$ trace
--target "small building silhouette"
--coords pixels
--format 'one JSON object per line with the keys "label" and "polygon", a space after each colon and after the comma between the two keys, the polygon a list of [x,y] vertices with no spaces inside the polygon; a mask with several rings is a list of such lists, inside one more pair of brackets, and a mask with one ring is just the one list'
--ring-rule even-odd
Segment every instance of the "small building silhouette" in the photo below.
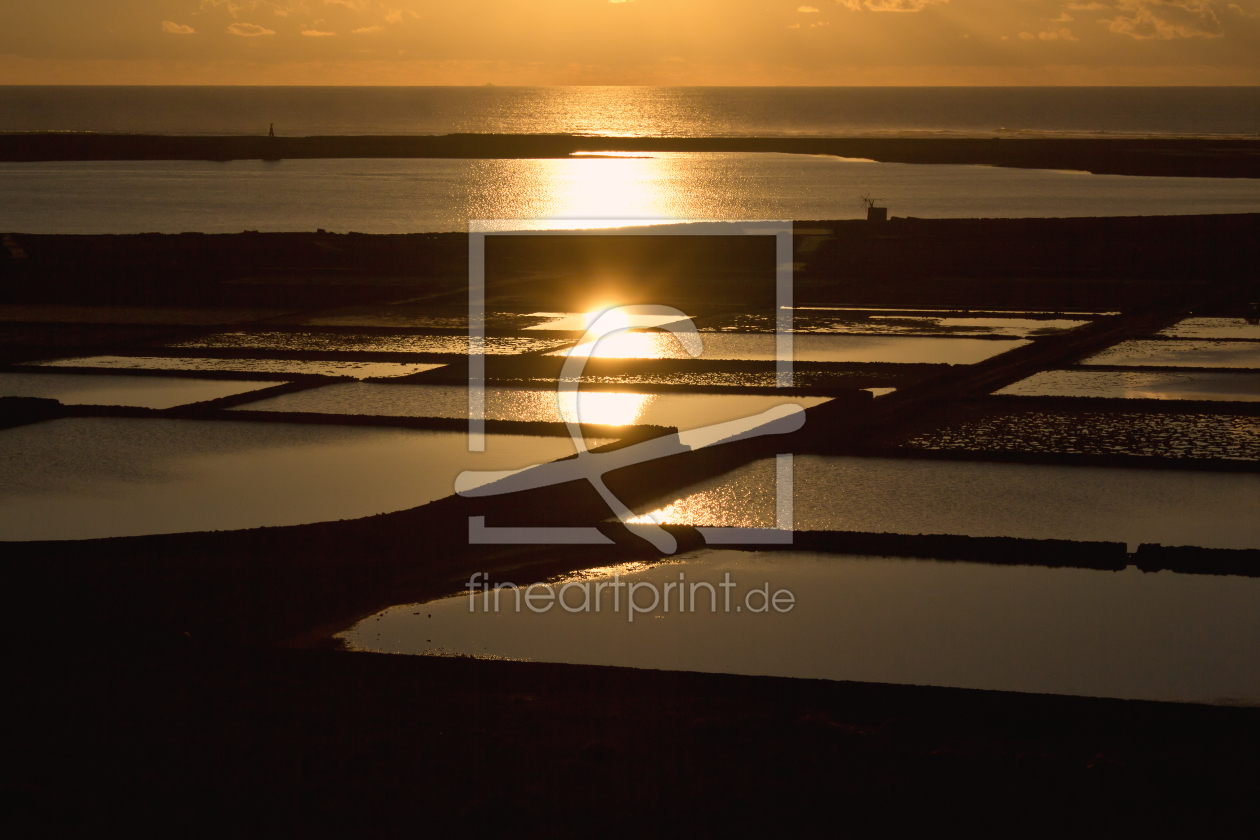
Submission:
{"label": "small building silhouette", "polygon": [[888,208],[871,205],[867,207],[867,220],[871,222],[886,222],[888,218]]}

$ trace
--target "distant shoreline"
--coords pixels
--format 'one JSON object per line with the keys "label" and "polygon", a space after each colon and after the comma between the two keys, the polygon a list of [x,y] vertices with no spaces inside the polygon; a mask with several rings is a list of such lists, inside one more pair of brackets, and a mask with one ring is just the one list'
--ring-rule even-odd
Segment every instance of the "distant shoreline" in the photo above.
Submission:
{"label": "distant shoreline", "polygon": [[318,136],[296,137],[238,136],[180,136],[49,132],[0,134],[0,162],[192,160],[208,161],[373,158],[560,159],[576,153],[669,152],[712,153],[785,153],[860,158],[889,163],[983,165],[1013,168],[1072,170],[1111,175],[1233,178],[1260,178],[1260,139],[1068,138],[991,139],[915,138],[598,137],[571,135],[460,134],[417,136]]}

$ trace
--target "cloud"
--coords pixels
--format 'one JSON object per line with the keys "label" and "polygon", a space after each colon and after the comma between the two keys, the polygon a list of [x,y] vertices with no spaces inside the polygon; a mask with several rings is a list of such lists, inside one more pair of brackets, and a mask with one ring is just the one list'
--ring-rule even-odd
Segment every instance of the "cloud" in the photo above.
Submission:
{"label": "cloud", "polygon": [[815,7],[805,5],[801,5],[795,10],[799,13],[819,13],[819,9]]}
{"label": "cloud", "polygon": [[1223,29],[1216,10],[1221,0],[1114,0],[1114,7],[1117,13],[1115,18],[1103,21],[1113,33],[1124,35],[1140,40],[1169,40],[1194,37],[1217,38],[1223,36]]}
{"label": "cloud", "polygon": [[864,0],[864,4],[867,9],[877,12],[918,12],[931,5],[950,2],[947,0]]}
{"label": "cloud", "polygon": [[335,32],[322,31],[313,29],[301,30],[301,35],[309,37],[327,37],[336,36]]}
{"label": "cloud", "polygon": [[194,34],[195,30],[190,26],[178,24],[170,21],[163,21],[161,25],[164,32],[172,34],[186,35],[187,34]]}
{"label": "cloud", "polygon": [[232,34],[244,37],[252,37],[270,35],[275,35],[274,31],[258,25],[250,23],[233,23],[227,27],[227,31]]}
{"label": "cloud", "polygon": [[1043,41],[1054,41],[1058,40],[1069,41],[1077,41],[1079,39],[1073,35],[1069,29],[1065,28],[1057,30],[1047,31],[1039,33],[1037,37]]}
{"label": "cloud", "polygon": [[1066,9],[1077,11],[1095,11],[1108,9],[1111,7],[1101,3],[1095,2],[1080,3],[1078,2],[1071,2],[1065,5]]}
{"label": "cloud", "polygon": [[380,25],[371,26],[354,29],[352,30],[352,34],[370,34],[383,31],[384,27]]}
{"label": "cloud", "polygon": [[234,19],[238,12],[244,8],[243,2],[236,2],[233,0],[200,0],[200,10],[204,12],[221,6],[226,6],[228,12]]}
{"label": "cloud", "polygon": [[399,9],[389,9],[383,18],[387,23],[394,24],[402,21],[403,11]]}

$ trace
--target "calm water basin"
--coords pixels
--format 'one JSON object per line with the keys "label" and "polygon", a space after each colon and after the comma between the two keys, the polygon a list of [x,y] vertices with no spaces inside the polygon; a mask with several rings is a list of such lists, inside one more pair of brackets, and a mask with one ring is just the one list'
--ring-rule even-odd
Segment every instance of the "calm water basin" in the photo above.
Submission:
{"label": "calm water basin", "polygon": [[[870,362],[909,363],[971,364],[1024,345],[1028,341],[951,338],[808,335],[793,335],[793,360],[799,362],[865,363]],[[671,334],[659,332],[630,332],[607,336],[594,346],[594,356],[600,358],[653,359],[682,359],[691,358]],[[771,361],[776,359],[776,336],[770,334],[725,333],[703,333],[704,352],[698,358],[708,360],[748,360]],[[570,354],[591,355],[593,345],[586,343],[567,350],[553,351],[547,355],[560,356]]]}
{"label": "calm water basin", "polygon": [[468,453],[465,433],[394,429],[152,419],[74,418],[0,430],[0,540],[74,539],[289,525],[360,517],[414,507],[453,494],[454,479],[461,471],[518,469],[573,454],[573,443],[563,438],[488,435],[485,453]]}
{"label": "calm water basin", "polygon": [[1174,400],[1260,401],[1260,374],[1232,373],[1058,370],[1041,372],[995,392],[1003,395],[1086,397]]}
{"label": "calm water basin", "polygon": [[[794,458],[793,492],[795,525],[798,529],[1111,541],[1126,542],[1132,550],[1141,542],[1219,548],[1260,548],[1260,475],[1220,473],[805,455]],[[775,460],[764,459],[695,485],[640,509],[659,522],[711,526],[775,528]]]}
{"label": "calm water basin", "polygon": [[[828,401],[825,397],[780,397],[768,395],[660,394],[608,391],[588,391],[560,400],[555,390],[544,390],[491,387],[485,389],[485,415],[487,419],[553,422],[579,422],[617,426],[635,424],[665,425],[688,429],[756,415],[776,405],[791,403],[809,407]],[[391,385],[371,383],[344,383],[273,397],[236,408],[240,410],[458,418],[468,417],[468,391],[465,387],[440,385]]]}
{"label": "calm water basin", "polygon": [[[569,579],[587,583],[590,600],[576,585],[564,591],[565,604],[538,613],[524,605],[518,613],[511,589],[502,593],[497,612],[465,594],[418,605],[395,606],[361,622],[340,636],[353,648],[406,654],[461,654],[643,668],[751,674],[1191,702],[1260,702],[1260,579],[1143,573],[1133,569],[1121,573],[823,555],[699,551],[668,564],[619,568],[617,581],[636,585],[636,605],[643,610],[632,623],[624,594],[629,588],[600,590],[600,612],[593,611],[597,584],[613,582],[613,569],[596,570]],[[670,592],[670,610],[647,608],[667,583],[705,583],[715,587],[715,599],[701,586],[681,610],[676,586]],[[789,611],[750,612],[764,603],[754,589],[792,593]]]}
{"label": "calm water basin", "polygon": [[163,409],[234,395],[282,384],[278,381],[233,381],[151,376],[134,376],[40,373],[0,373],[0,396],[15,396],[53,398],[67,405],[106,405],[129,406]]}
{"label": "calm water basin", "polygon": [[1241,318],[1191,318],[1182,321],[1162,331],[1158,335],[1167,337],[1209,339],[1239,339],[1260,340],[1260,324],[1251,322]]}
{"label": "calm water basin", "polygon": [[1080,364],[1090,365],[1229,368],[1260,368],[1260,343],[1245,342],[1180,340],[1176,341],[1138,340],[1122,342],[1085,360]]}
{"label": "calm water basin", "polygon": [[467,219],[513,220],[511,228],[563,229],[617,226],[633,219],[854,219],[862,210],[855,197],[869,190],[884,198],[896,214],[928,218],[995,218],[1125,216],[1256,212],[1260,207],[1260,186],[1251,179],[1136,177],[975,166],[874,163],[827,156],[757,153],[653,153],[632,158],[475,160],[457,159],[371,159],[250,161],[113,161],[0,163],[0,229],[30,233],[230,232],[316,230],[400,233],[467,230]]}
{"label": "calm water basin", "polygon": [[380,362],[277,360],[265,359],[224,359],[200,358],[109,356],[70,358],[38,363],[43,366],[86,368],[205,371],[244,372],[301,375],[351,376],[359,379],[400,377],[439,368],[443,364]]}
{"label": "calm water basin", "polygon": [[[217,334],[190,341],[167,345],[174,348],[257,349],[291,352],[325,352],[336,351],[408,353],[466,354],[470,352],[469,336],[465,335],[384,335],[317,332],[233,332]],[[564,346],[565,342],[551,339],[492,336],[484,339],[485,353],[491,355],[510,355]]]}

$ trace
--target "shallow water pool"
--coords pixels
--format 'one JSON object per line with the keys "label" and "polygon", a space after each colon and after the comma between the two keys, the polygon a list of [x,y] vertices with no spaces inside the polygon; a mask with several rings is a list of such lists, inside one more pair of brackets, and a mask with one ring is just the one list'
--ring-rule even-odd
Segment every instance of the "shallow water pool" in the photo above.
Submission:
{"label": "shallow water pool", "polygon": [[[793,360],[797,362],[972,364],[1024,345],[1028,341],[896,336],[820,335],[793,335]],[[597,358],[658,359],[682,359],[691,358],[671,334],[659,332],[627,332],[606,337],[596,345],[582,344],[568,350],[555,350],[546,355],[593,355]],[[775,335],[760,333],[719,333],[701,333],[705,351],[697,358],[707,360],[746,360],[771,361],[777,359]]]}
{"label": "shallow water pool", "polygon": [[230,359],[162,357],[95,356],[62,359],[38,363],[42,366],[83,368],[244,372],[299,375],[351,376],[359,379],[400,377],[439,368],[443,364],[380,362],[276,360],[270,359]]}
{"label": "shallow water pool", "polygon": [[1179,340],[1137,340],[1122,342],[1085,360],[1080,364],[1089,365],[1229,368],[1260,368],[1260,343],[1239,341]]}
{"label": "shallow water pool", "polygon": [[0,373],[0,396],[13,396],[51,398],[67,405],[90,405],[127,406],[163,409],[225,397],[279,385],[281,381],[235,381],[156,376],[134,376],[40,373]]}
{"label": "shallow water pool", "polygon": [[[1132,550],[1142,542],[1217,548],[1260,548],[1260,475],[952,461],[801,455],[794,458],[793,485],[796,529],[1109,541],[1126,542]],[[775,459],[764,459],[695,485],[640,509],[660,522],[704,526],[775,528]]]}
{"label": "shallow water pool", "polygon": [[72,539],[276,526],[355,518],[416,507],[452,494],[456,475],[465,470],[510,470],[572,455],[574,445],[566,438],[486,435],[486,453],[468,453],[466,433],[398,429],[153,419],[73,418],[0,430],[0,540]]}
{"label": "shallow water pool", "polygon": [[[563,608],[547,600],[542,587],[517,612],[513,590],[504,590],[496,612],[494,598],[471,601],[466,594],[422,604],[396,606],[361,622],[340,636],[353,648],[397,653],[488,656],[558,662],[1162,700],[1260,703],[1260,579],[1000,566],[800,553],[770,554],[701,550],[662,565],[596,569],[569,578]],[[611,588],[613,582],[633,585],[637,610],[631,622],[627,587]],[[760,588],[778,601],[764,611]],[[551,590],[554,599],[566,581],[557,580]]]}
{"label": "shallow water pool", "polygon": [[[629,391],[585,391],[575,397],[559,397],[555,390],[490,387],[485,389],[485,415],[486,419],[549,422],[577,422],[616,426],[636,424],[674,426],[682,430],[754,416],[774,406],[790,403],[808,407],[828,401],[825,397],[780,397],[771,395],[650,393]],[[344,383],[273,397],[238,407],[237,410],[457,418],[468,418],[468,390],[462,386],[359,383]]]}

